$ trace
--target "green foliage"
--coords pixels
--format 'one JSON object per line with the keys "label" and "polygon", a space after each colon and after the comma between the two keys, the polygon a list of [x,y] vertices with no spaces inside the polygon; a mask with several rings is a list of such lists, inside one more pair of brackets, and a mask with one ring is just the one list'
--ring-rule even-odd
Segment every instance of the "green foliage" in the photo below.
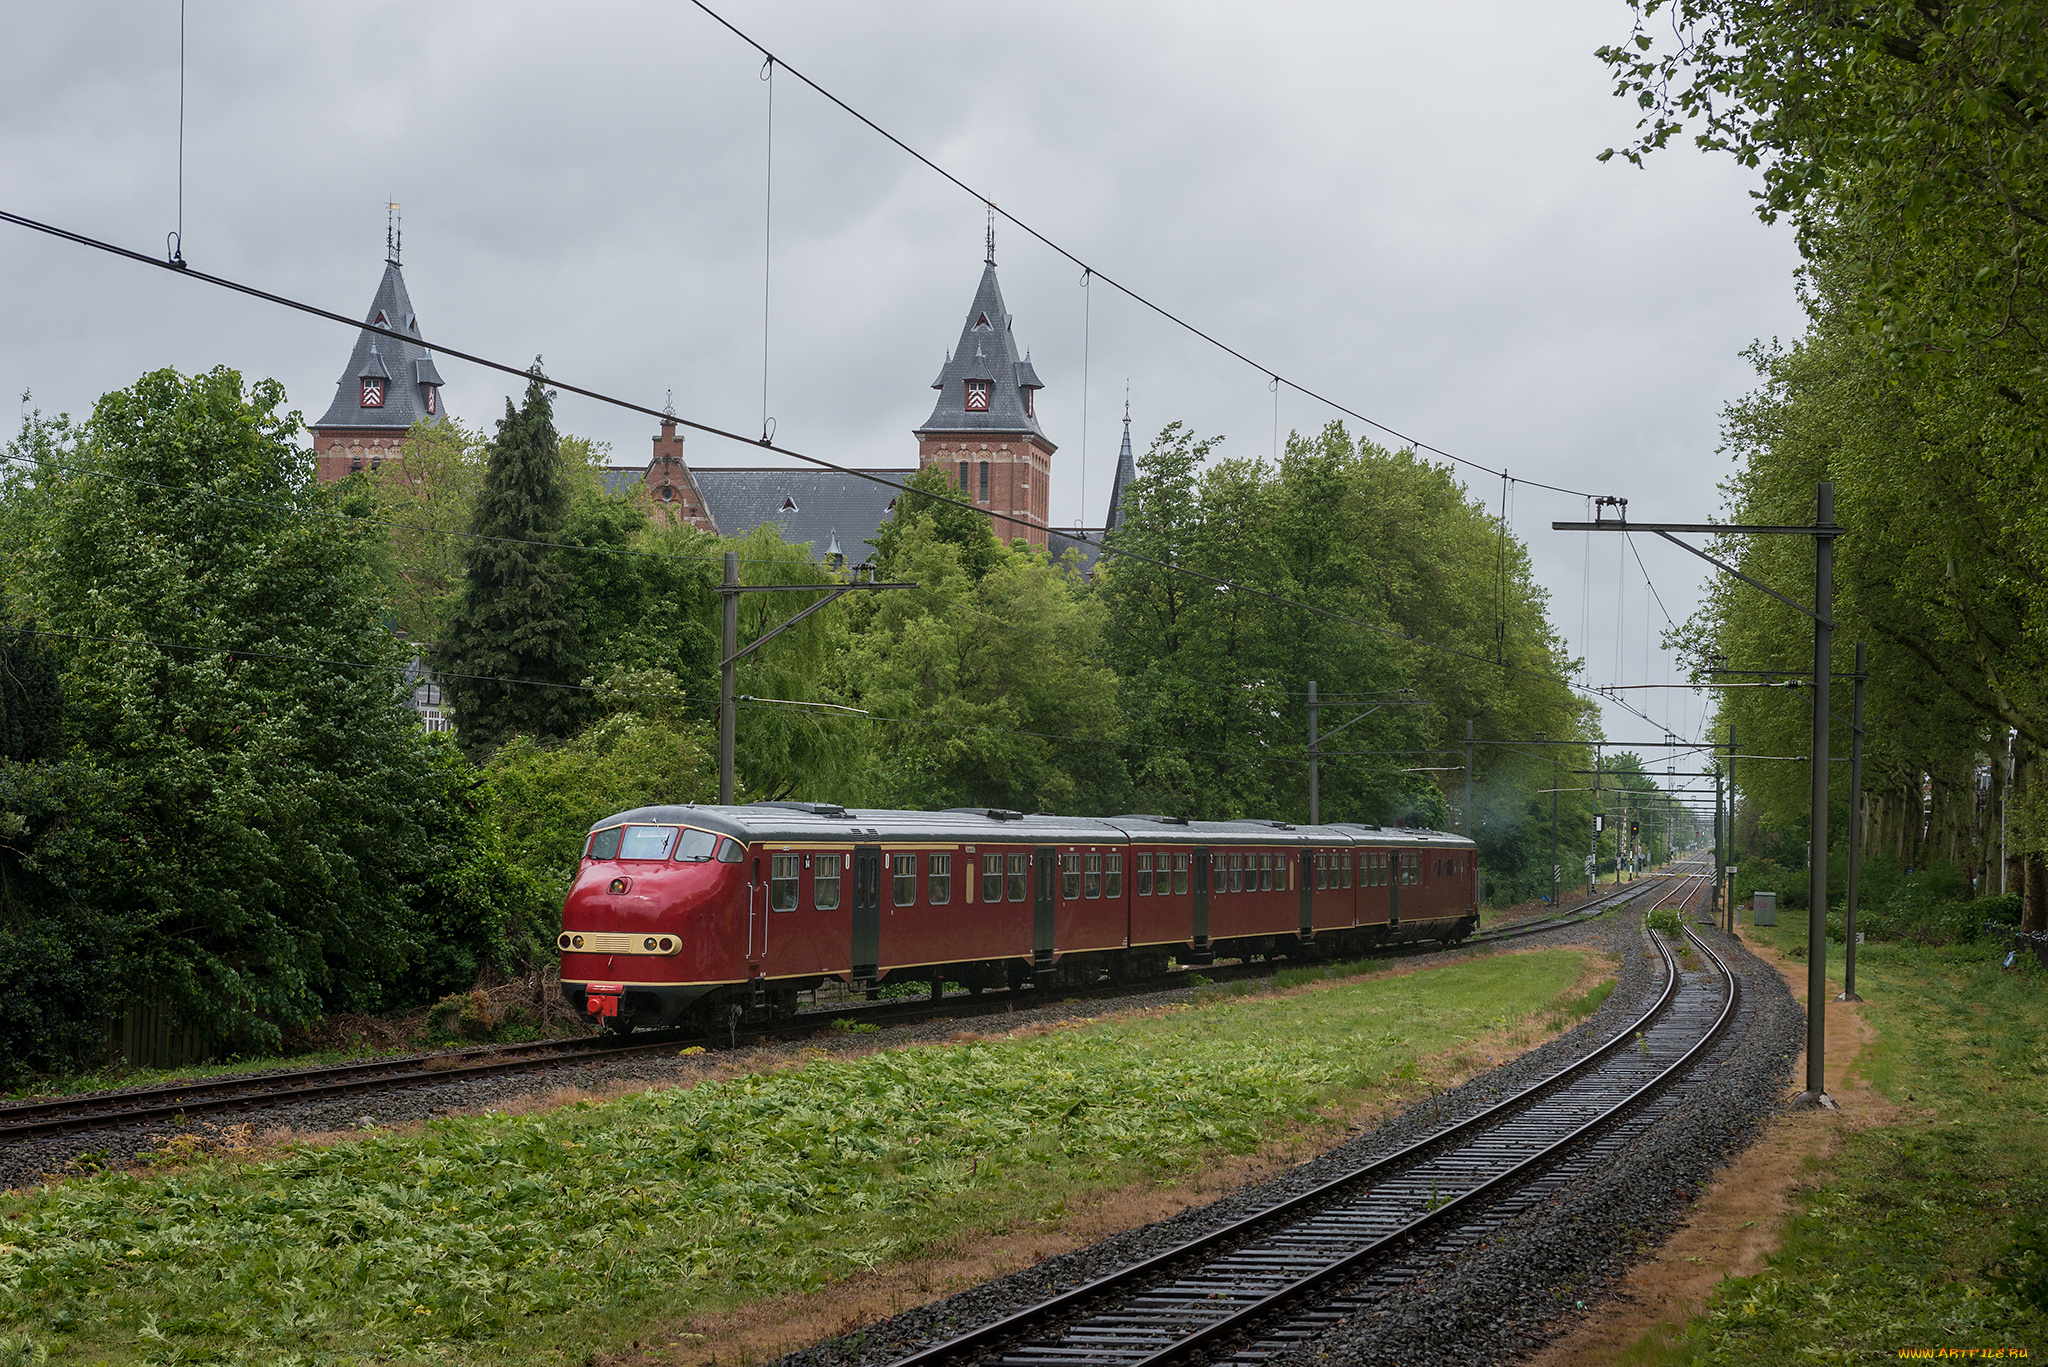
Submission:
{"label": "green foliage", "polygon": [[427,1356],[508,1362],[572,1360],[683,1312],[808,1289],[981,1232],[1028,1226],[1094,1189],[1169,1175],[1291,1133],[1333,1141],[1342,1130],[1328,1112],[1415,1073],[1417,1059],[1542,1009],[1575,981],[1583,956],[1552,950],[1280,997],[1265,995],[1004,1041],[896,1049],[526,1116],[467,1116],[432,1121],[416,1137],[384,1133],[257,1162],[200,1162],[155,1173],[86,1176],[0,1201],[0,1332],[25,1333],[91,1359],[136,1352]]}
{"label": "green foliage", "polygon": [[552,414],[552,393],[541,386],[537,361],[522,404],[516,411],[509,399],[490,449],[488,467],[476,499],[470,531],[482,539],[468,543],[461,603],[451,616],[436,660],[454,701],[457,730],[470,753],[484,753],[519,734],[548,740],[571,735],[588,714],[588,696],[579,690],[587,660],[582,624],[574,617],[575,553],[559,548],[570,511],[571,488]]}
{"label": "green foliage", "polygon": [[2048,1222],[2030,1214],[2012,1223],[2012,1241],[1986,1271],[1986,1281],[2002,1293],[2048,1317]]}
{"label": "green foliage", "polygon": [[[504,855],[522,878],[519,918],[507,927],[508,953],[519,963],[551,958],[561,903],[571,884],[589,828],[605,815],[643,805],[717,800],[715,734],[702,723],[652,709],[614,712],[567,741],[547,745],[521,735],[498,749],[490,759],[482,798],[489,823],[503,841]],[[649,693],[655,680],[621,675],[619,682]]]}
{"label": "green foliage", "polygon": [[[1356,720],[1328,750],[1457,748],[1469,718],[1480,736],[1590,737],[1594,718],[1560,680],[1571,665],[1549,624],[1522,546],[1440,466],[1355,441],[1340,423],[1291,439],[1279,464],[1216,458],[1218,443],[1173,424],[1152,443],[1124,500],[1125,521],[1108,538],[1099,594],[1108,616],[1104,651],[1118,678],[1137,808],[1204,817],[1263,815],[1306,820],[1307,680],[1318,683],[1324,732]],[[1550,802],[1533,793],[1552,784],[1552,759],[1584,769],[1591,752],[1537,755],[1483,747],[1476,758],[1472,823],[1484,866],[1502,893],[1548,886]],[[1463,774],[1407,773],[1455,761],[1408,762],[1369,756],[1330,756],[1320,771],[1324,819],[1458,826]],[[1574,794],[1559,804],[1559,854],[1586,848],[1587,808]],[[1164,565],[1227,579],[1290,601],[1226,591]],[[1446,650],[1403,643],[1426,638]]]}
{"label": "green foliage", "polygon": [[[2038,979],[1999,971],[2003,946],[1919,947],[1871,944],[1859,951],[1857,968],[1863,1020],[1877,1031],[1857,1068],[1898,1110],[1888,1122],[1844,1132],[1825,1179],[1806,1196],[1765,1271],[1720,1282],[1703,1313],[1685,1327],[1680,1346],[1696,1364],[1895,1359],[1905,1347],[2030,1346],[2048,1340],[2048,1306],[2041,1305],[2039,1213],[2048,1199],[2038,1160],[2048,1143],[2048,1002]],[[1785,948],[1805,927],[1782,926],[1757,932]],[[1829,977],[1839,983],[1841,946],[1831,951]]]}
{"label": "green foliage", "polygon": [[1650,929],[1662,932],[1675,938],[1683,936],[1683,919],[1681,913],[1674,907],[1654,908],[1645,915],[1645,925]]}
{"label": "green foliage", "polygon": [[0,616],[0,761],[56,760],[63,749],[63,706],[56,652],[51,643],[37,636],[33,621],[17,627]]}
{"label": "green foliage", "polygon": [[905,499],[883,535],[891,578],[918,584],[917,590],[876,592],[855,608],[838,672],[841,696],[879,719],[863,739],[868,756],[851,791],[865,805],[922,808],[974,805],[1086,814],[1116,810],[1125,786],[1115,744],[1119,731],[1115,677],[1101,659],[1102,610],[1071,569],[1026,550],[966,539],[944,506]]}
{"label": "green foliage", "polygon": [[380,532],[370,519],[339,515],[347,491],[316,487],[279,387],[266,380],[244,393],[239,375],[224,369],[190,379],[164,370],[103,398],[85,425],[30,419],[13,452],[32,472],[6,487],[0,517],[10,590],[48,629],[45,646],[58,652],[64,695],[65,758],[0,768],[0,976],[27,985],[6,1015],[16,1048],[0,1049],[7,1073],[81,1061],[86,1036],[131,992],[162,991],[185,1019],[227,1039],[261,1044],[329,1009],[375,1010],[423,999],[448,975],[473,974],[491,951],[503,912],[488,851],[463,809],[470,777],[442,743],[424,735],[397,692],[402,652],[388,631],[369,552]]}
{"label": "green foliage", "polygon": [[[1729,436],[1743,466],[1728,487],[1730,522],[1806,522],[1818,480],[1837,484],[1836,518],[1851,534],[1837,543],[1835,672],[1849,668],[1849,642],[1870,641],[1870,772],[1882,850],[1903,868],[1941,857],[1989,865],[1991,840],[1974,802],[1978,765],[1991,767],[2000,847],[2041,867],[2048,847],[2048,503],[2048,298],[2040,268],[2048,232],[2048,138],[2040,104],[2048,79],[2048,17],[2030,0],[1986,0],[1968,5],[1768,4],[1755,0],[1630,0],[1638,20],[1631,43],[1601,50],[1618,83],[1646,111],[1632,161],[1692,125],[1700,142],[1762,171],[1762,216],[1790,215],[1800,232],[1811,327],[1795,346],[1756,351],[1764,388],[1729,411]],[[1803,618],[1726,580],[1684,635],[1701,660],[1715,652],[1749,667],[1807,668]],[[1721,719],[1763,752],[1804,754],[1811,713],[1785,694],[1723,695]],[[1804,829],[1803,776],[1787,765],[1741,775],[1750,824],[1786,833]],[[1801,583],[1812,551],[1786,537],[1724,547],[1752,577],[1785,587]],[[2020,760],[2018,800],[2003,802],[2008,735]],[[2048,906],[2028,906],[2028,925],[2048,925]]]}

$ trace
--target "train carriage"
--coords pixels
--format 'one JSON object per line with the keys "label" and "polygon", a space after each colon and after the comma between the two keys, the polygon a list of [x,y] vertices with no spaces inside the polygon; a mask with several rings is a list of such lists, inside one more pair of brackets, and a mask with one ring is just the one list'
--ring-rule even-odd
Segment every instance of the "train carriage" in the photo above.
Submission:
{"label": "train carriage", "polygon": [[615,1029],[778,1017],[794,1011],[798,993],[834,978],[861,989],[902,981],[959,982],[973,990],[1157,978],[1175,961],[1356,954],[1395,940],[1458,939],[1477,924],[1475,852],[1469,840],[1437,832],[1358,826],[1298,827],[1271,821],[1196,822],[1161,816],[1074,818],[986,809],[904,813],[784,802],[731,806],[658,806],[622,812],[594,825],[564,911],[560,940],[563,996]]}

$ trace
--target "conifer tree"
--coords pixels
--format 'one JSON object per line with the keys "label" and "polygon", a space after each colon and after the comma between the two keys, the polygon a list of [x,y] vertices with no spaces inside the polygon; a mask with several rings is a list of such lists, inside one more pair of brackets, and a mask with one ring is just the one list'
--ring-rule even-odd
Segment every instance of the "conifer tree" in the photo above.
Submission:
{"label": "conifer tree", "polygon": [[463,596],[438,655],[454,704],[458,737],[472,755],[493,748],[518,733],[544,740],[572,735],[587,713],[586,695],[576,690],[585,672],[585,650],[570,609],[576,581],[558,544],[570,511],[571,496],[558,433],[552,419],[552,393],[543,387],[537,360],[522,404],[515,410],[510,399],[489,450],[489,463],[471,529],[478,538],[468,555]]}

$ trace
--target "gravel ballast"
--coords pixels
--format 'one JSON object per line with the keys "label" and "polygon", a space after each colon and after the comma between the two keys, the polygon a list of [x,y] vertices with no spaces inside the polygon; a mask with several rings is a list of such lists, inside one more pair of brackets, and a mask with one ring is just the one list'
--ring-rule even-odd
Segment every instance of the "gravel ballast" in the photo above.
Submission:
{"label": "gravel ballast", "polygon": [[[1332,1361],[1415,1366],[1508,1362],[1545,1343],[1598,1298],[1682,1219],[1689,1199],[1754,1138],[1762,1122],[1780,1108],[1792,1062],[1803,1042],[1804,1014],[1776,973],[1720,931],[1699,929],[1742,980],[1738,1016],[1707,1058],[1693,1068],[1686,1093],[1608,1164],[1490,1232],[1481,1246],[1434,1267],[1371,1308],[1271,1359],[1273,1367],[1300,1367]],[[1587,944],[1621,956],[1616,989],[1599,1011],[1568,1034],[1414,1108],[1277,1179],[1249,1186],[1217,1202],[1123,1234],[789,1356],[783,1367],[879,1367],[920,1347],[1017,1312],[1053,1293],[1103,1276],[1330,1180],[1375,1156],[1396,1150],[1547,1076],[1636,1019],[1652,1000],[1660,978],[1641,932],[1641,910],[1631,910],[1541,942]]]}

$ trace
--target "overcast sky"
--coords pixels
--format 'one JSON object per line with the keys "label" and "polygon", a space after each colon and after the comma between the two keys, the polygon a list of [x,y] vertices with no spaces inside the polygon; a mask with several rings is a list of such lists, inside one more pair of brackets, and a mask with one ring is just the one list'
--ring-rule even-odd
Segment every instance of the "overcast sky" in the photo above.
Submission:
{"label": "overcast sky", "polygon": [[[823,4],[725,0],[714,6],[788,62],[1069,250],[1257,360],[1255,370],[1166,323],[1000,223],[996,255],[1017,334],[1046,383],[1038,411],[1056,443],[1053,522],[1101,523],[1127,384],[1139,441],[1178,418],[1239,456],[1271,452],[1275,416],[1267,369],[1424,441],[1523,478],[1627,497],[1634,519],[1703,520],[1719,510],[1719,409],[1754,384],[1743,347],[1800,330],[1790,232],[1754,220],[1751,173],[1682,148],[1638,170],[1594,157],[1629,136],[1636,111],[1614,97],[1592,50],[1629,32],[1620,0],[1438,4]],[[406,279],[429,340],[519,363],[540,354],[556,376],[750,434],[761,429],[768,86],[758,56],[688,2],[305,5],[188,0],[185,55],[184,254],[194,266],[361,317],[382,270],[387,199],[403,204]],[[784,74],[775,79],[767,406],[781,443],[847,464],[905,467],[981,268],[983,207]],[[179,12],[176,0],[15,6],[0,64],[0,206],[158,255],[178,216]],[[329,403],[354,339],[345,329],[0,224],[0,382],[46,411],[86,412],[98,395],[163,365],[277,377],[309,418]],[[1664,621],[1616,537],[1593,545],[1548,523],[1585,516],[1583,502],[1520,486],[1509,509],[1593,684],[1663,682],[1672,675],[1649,630]],[[608,441],[620,463],[644,463],[653,426],[632,413],[565,396],[562,427]],[[1631,692],[1656,727],[1607,708],[1611,737],[1697,733],[1701,705],[1690,693]],[[448,410],[474,422],[503,412],[505,377],[444,360]],[[1664,609],[1681,622],[1698,600],[1698,561],[1638,542]],[[762,464],[752,447],[693,435],[693,465]],[[1335,414],[1283,389],[1279,429],[1313,430]],[[1471,474],[1474,492],[1497,504],[1499,482]]]}

